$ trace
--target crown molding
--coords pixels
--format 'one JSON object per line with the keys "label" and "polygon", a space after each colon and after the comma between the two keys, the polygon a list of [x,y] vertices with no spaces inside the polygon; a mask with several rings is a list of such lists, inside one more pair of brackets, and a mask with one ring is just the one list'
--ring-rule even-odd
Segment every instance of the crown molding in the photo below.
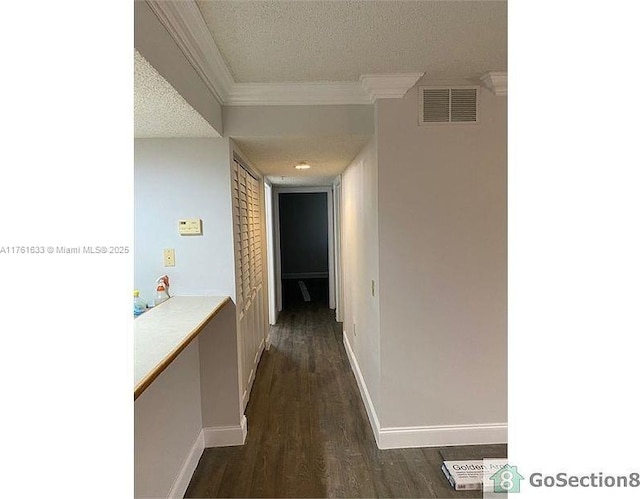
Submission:
{"label": "crown molding", "polygon": [[301,82],[255,83],[236,83],[210,32],[208,27],[195,1],[189,0],[174,2],[159,0],[146,0],[152,10],[174,39],[188,60],[196,70],[212,93],[222,105],[318,105],[341,104],[370,104],[381,98],[402,98],[424,73],[377,74],[363,75],[356,82]]}
{"label": "crown molding", "polygon": [[235,83],[224,105],[316,105],[339,104],[371,104],[369,97],[358,82],[285,82],[281,83]]}
{"label": "crown molding", "polygon": [[408,74],[370,75],[362,75],[359,82],[294,82],[272,83],[235,83],[227,96],[226,105],[316,105],[339,104],[370,104],[381,98],[402,98],[415,83],[424,73],[406,73]]}
{"label": "crown molding", "polygon": [[480,78],[484,85],[496,95],[499,96],[503,96],[507,95],[507,72],[488,72]]}
{"label": "crown molding", "polygon": [[369,95],[370,101],[372,102],[379,98],[402,98],[410,88],[414,86],[417,81],[425,74],[423,73],[400,73],[396,74],[377,74],[361,75],[360,79],[360,83],[365,92]]}
{"label": "crown molding", "polygon": [[185,56],[196,70],[212,93],[221,104],[225,103],[235,83],[226,63],[223,58],[195,1],[184,1],[174,2],[159,0],[147,0],[147,3],[174,39]]}

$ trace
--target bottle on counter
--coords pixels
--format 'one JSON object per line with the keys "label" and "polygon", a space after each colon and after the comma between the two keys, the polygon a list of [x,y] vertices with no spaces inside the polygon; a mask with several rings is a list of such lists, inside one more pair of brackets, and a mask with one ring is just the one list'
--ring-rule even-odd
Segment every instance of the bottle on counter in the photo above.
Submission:
{"label": "bottle on counter", "polygon": [[154,301],[154,307],[165,301],[169,299],[169,295],[166,289],[165,281],[159,278],[157,285],[156,293],[156,297]]}
{"label": "bottle on counter", "polygon": [[134,317],[137,317],[146,311],[146,302],[139,296],[139,292],[138,290],[134,290],[134,300],[133,304],[134,312]]}

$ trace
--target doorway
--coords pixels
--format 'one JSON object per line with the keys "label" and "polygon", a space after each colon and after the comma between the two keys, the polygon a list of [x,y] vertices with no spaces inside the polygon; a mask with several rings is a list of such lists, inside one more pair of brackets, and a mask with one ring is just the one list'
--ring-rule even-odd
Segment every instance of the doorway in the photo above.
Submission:
{"label": "doorway", "polygon": [[299,306],[304,302],[316,302],[329,308],[328,282],[329,274],[329,250],[328,237],[327,194],[322,192],[313,193],[279,193],[280,247],[283,309]]}
{"label": "doorway", "polygon": [[316,188],[282,188],[274,189],[274,208],[277,290],[276,294],[278,311],[302,306],[306,303],[325,308],[335,309],[334,242],[333,228],[334,224],[332,190],[329,186]]}

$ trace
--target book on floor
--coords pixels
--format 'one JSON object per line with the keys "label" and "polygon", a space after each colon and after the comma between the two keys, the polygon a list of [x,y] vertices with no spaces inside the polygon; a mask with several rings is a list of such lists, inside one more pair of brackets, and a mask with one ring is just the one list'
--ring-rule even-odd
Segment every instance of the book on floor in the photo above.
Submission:
{"label": "book on floor", "polygon": [[445,461],[442,464],[442,470],[445,476],[451,485],[455,490],[493,490],[493,483],[490,479],[491,475],[499,470],[508,463],[506,459],[491,459],[489,462],[481,460],[467,460]]}

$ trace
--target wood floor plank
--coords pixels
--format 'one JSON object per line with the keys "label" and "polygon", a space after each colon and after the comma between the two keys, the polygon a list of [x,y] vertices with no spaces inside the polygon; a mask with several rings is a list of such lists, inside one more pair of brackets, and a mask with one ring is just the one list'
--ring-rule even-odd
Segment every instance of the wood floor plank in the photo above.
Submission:
{"label": "wood floor plank", "polygon": [[481,497],[481,492],[459,492],[452,489],[440,470],[442,459],[477,459],[484,457],[506,457],[507,446],[471,446],[467,447],[381,450],[377,448],[364,406],[342,342],[342,325],[334,321],[334,312],[313,301],[282,312],[277,326],[271,326],[271,348],[263,353],[247,408],[248,434],[245,446],[205,449],[184,497]]}

